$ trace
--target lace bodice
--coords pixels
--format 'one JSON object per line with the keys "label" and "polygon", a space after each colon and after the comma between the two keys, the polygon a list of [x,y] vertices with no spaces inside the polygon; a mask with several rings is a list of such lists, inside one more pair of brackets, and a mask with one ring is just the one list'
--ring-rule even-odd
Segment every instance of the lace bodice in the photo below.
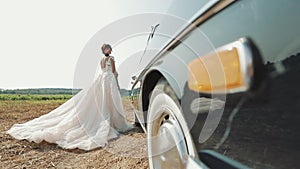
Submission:
{"label": "lace bodice", "polygon": [[106,59],[105,56],[102,60],[102,62],[105,62],[102,66],[102,63],[101,64],[101,68],[103,72],[106,72],[110,70],[111,72],[112,70],[111,62],[109,58],[112,58],[114,60],[113,56],[110,56],[110,57]]}

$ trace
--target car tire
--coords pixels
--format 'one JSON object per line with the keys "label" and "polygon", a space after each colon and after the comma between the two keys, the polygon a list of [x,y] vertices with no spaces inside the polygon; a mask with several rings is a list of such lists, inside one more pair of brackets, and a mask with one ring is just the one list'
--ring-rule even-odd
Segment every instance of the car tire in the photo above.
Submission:
{"label": "car tire", "polygon": [[165,79],[161,78],[156,85],[151,95],[147,118],[147,142],[149,165],[150,168],[184,168],[188,156],[194,158],[198,158],[197,152],[194,145],[189,132],[188,126],[186,123],[180,108],[180,104],[178,100],[174,91]]}

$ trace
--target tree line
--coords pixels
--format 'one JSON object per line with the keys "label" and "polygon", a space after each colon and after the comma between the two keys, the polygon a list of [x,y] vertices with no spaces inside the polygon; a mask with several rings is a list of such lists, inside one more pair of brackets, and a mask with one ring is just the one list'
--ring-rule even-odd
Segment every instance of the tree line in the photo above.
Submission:
{"label": "tree line", "polygon": [[34,88],[30,89],[0,89],[0,94],[33,94],[50,95],[74,95],[78,93],[81,89],[76,89],[58,88]]}

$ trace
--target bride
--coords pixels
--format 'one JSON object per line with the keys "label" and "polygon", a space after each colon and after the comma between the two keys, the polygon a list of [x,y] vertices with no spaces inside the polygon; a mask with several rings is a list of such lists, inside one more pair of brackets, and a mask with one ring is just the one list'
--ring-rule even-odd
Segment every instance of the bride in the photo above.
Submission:
{"label": "bride", "polygon": [[133,125],[126,121],[121,98],[119,91],[119,87],[117,79],[117,73],[115,67],[114,58],[110,56],[112,49],[109,44],[104,44],[101,49],[105,56],[102,58],[100,63],[102,72],[92,84],[90,87],[82,89],[82,90],[70,99],[60,106],[48,113],[25,123],[21,124],[15,124],[6,132],[13,137],[20,140],[24,139],[38,143],[44,140],[51,143],[56,143],[61,147],[67,149],[72,149],[77,148],[85,150],[90,150],[98,147],[102,147],[108,144],[108,140],[118,137],[119,132],[124,132],[133,128]]}

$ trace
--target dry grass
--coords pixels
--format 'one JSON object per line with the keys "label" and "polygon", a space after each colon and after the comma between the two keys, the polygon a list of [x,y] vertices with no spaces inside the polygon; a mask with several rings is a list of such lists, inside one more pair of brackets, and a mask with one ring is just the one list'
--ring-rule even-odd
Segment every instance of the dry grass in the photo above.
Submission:
{"label": "dry grass", "polygon": [[[43,142],[39,144],[29,142],[25,140],[15,140],[4,132],[9,129],[14,123],[22,123],[42,115],[49,112],[65,102],[65,100],[51,100],[49,101],[0,101],[0,168],[79,168],[148,168],[147,156],[145,158],[146,150],[146,141],[145,134],[139,129],[135,129],[119,137],[118,139],[111,141],[109,145],[105,147],[90,151],[85,151],[77,149],[71,150],[66,150],[61,148],[54,144],[50,144],[46,142]],[[133,118],[131,107],[126,99],[123,98],[125,109],[128,113],[128,117],[132,122]]]}

